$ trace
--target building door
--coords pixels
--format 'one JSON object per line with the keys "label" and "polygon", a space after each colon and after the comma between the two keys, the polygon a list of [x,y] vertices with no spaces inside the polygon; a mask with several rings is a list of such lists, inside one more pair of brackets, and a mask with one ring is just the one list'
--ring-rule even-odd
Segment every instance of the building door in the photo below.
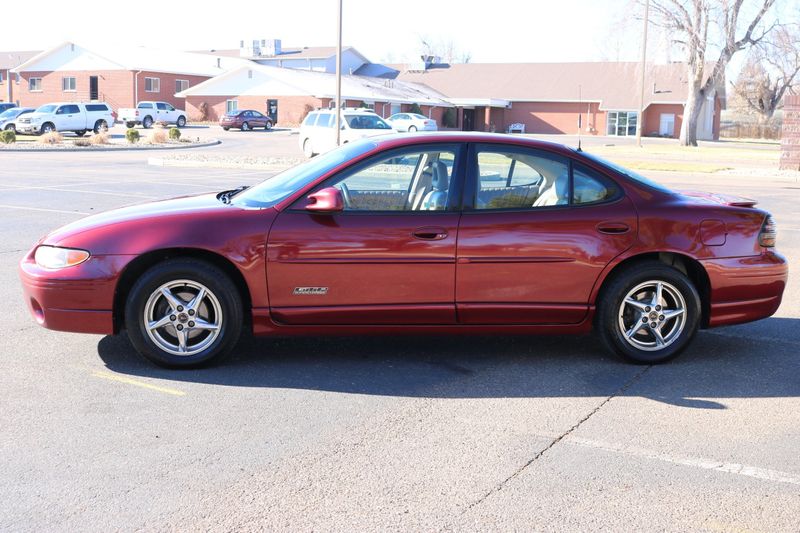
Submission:
{"label": "building door", "polygon": [[278,114],[278,99],[268,99],[267,102],[267,114],[272,120],[273,124],[277,124]]}
{"label": "building door", "polygon": [[671,114],[661,113],[660,118],[659,135],[664,136],[670,137],[674,137],[675,115]]}
{"label": "building door", "polygon": [[462,131],[474,131],[475,115],[475,109],[463,109]]}
{"label": "building door", "polygon": [[89,80],[90,90],[89,88],[90,95],[89,97],[91,101],[99,100],[99,81],[98,76],[90,76]]}

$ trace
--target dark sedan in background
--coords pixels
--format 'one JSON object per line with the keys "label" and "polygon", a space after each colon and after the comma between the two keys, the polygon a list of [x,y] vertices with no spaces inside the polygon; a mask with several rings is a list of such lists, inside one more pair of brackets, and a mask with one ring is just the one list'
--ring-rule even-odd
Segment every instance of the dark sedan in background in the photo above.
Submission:
{"label": "dark sedan in background", "polygon": [[255,110],[238,110],[225,114],[219,121],[220,126],[226,131],[232,128],[239,129],[243,131],[248,131],[259,127],[268,130],[272,128],[274,124],[272,118]]}

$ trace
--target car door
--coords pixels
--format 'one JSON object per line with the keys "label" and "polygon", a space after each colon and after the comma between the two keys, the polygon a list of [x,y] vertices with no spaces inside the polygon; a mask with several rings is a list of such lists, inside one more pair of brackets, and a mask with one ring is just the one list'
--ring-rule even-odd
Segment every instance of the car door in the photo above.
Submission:
{"label": "car door", "polygon": [[79,130],[85,128],[84,120],[85,120],[84,116],[81,114],[78,106],[73,104],[67,104],[60,106],[56,113],[56,129],[59,131],[66,131]]}
{"label": "car door", "polygon": [[156,122],[162,122],[166,123],[170,122],[170,114],[166,103],[158,102],[156,104]]}
{"label": "car door", "polygon": [[251,111],[252,121],[252,125],[255,127],[266,127],[266,116],[257,111]]}
{"label": "car door", "polygon": [[633,205],[620,188],[609,178],[564,156],[530,148],[483,144],[471,148],[469,170],[465,190],[465,210],[459,226],[456,297],[459,322],[470,324],[562,324],[577,323],[584,319],[589,308],[590,293],[601,272],[611,260],[631,246],[636,236],[637,218]]}
{"label": "car door", "polygon": [[319,214],[304,210],[309,200],[305,197],[278,215],[269,234],[267,258],[267,278],[272,318],[279,324],[455,324],[455,258],[460,196],[462,146],[458,144],[431,144],[404,148],[379,154],[330,178],[315,190],[334,186],[342,192],[345,208],[337,213]]}

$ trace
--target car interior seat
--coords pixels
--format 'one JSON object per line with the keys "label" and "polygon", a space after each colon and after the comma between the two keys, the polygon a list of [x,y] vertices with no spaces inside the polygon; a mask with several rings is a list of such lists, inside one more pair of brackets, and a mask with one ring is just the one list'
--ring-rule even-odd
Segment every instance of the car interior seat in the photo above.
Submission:
{"label": "car interior seat", "polygon": [[432,176],[431,181],[432,190],[424,197],[420,207],[421,210],[442,210],[446,208],[449,185],[449,179],[446,165],[440,161],[431,163]]}
{"label": "car interior seat", "polygon": [[545,189],[533,203],[533,207],[540,207],[556,205],[563,205],[568,203],[568,196],[569,180],[567,174],[562,174],[557,178],[548,186]]}

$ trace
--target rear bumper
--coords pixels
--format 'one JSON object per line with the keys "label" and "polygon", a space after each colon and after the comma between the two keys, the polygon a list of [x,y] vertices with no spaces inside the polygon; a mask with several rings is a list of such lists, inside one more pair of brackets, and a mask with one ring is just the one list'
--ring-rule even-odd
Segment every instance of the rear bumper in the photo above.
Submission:
{"label": "rear bumper", "polygon": [[118,274],[127,260],[127,256],[93,256],[83,264],[52,272],[41,268],[32,260],[31,253],[20,262],[19,274],[27,307],[36,322],[47,329],[83,333],[114,334],[113,303]]}
{"label": "rear bumper", "polygon": [[783,294],[788,278],[788,264],[783,256],[773,251],[758,256],[707,260],[701,261],[708,274],[711,288],[708,326],[712,327],[749,322],[769,317],[775,313],[781,304]]}

